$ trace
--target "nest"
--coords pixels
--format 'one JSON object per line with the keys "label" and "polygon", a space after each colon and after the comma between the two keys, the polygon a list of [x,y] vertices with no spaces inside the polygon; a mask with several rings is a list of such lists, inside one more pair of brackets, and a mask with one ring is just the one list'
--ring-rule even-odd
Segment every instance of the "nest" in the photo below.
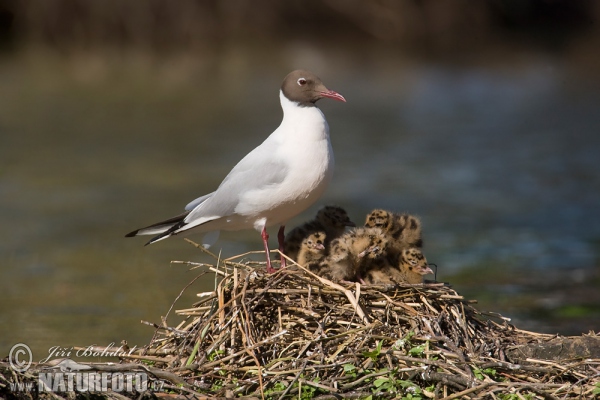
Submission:
{"label": "nest", "polygon": [[[215,290],[197,294],[201,299],[190,308],[174,311],[186,318],[176,327],[169,326],[165,316],[160,324],[143,322],[156,328],[149,346],[122,355],[120,363],[86,363],[86,369],[107,372],[146,372],[149,379],[148,391],[126,393],[104,392],[106,398],[172,398],[321,399],[364,398],[435,399],[484,398],[508,400],[535,399],[591,399],[600,396],[600,336],[593,334],[564,338],[520,330],[499,314],[481,312],[445,283],[384,286],[334,283],[314,274],[290,260],[292,265],[273,274],[264,274],[264,263],[235,261],[246,255],[223,260],[213,255],[217,262],[213,265],[184,262],[207,269],[186,286],[207,273],[215,273]],[[0,361],[0,397],[67,399],[74,396],[51,392],[14,392],[11,388],[18,384],[38,385],[37,373],[48,370],[48,365],[36,363],[26,373],[16,373],[5,361]],[[125,341],[120,349],[129,350]],[[95,349],[110,352],[115,348]]]}
{"label": "nest", "polygon": [[575,361],[558,363],[530,358],[519,360],[515,356],[522,345],[548,342],[556,336],[523,331],[509,324],[507,319],[498,314],[481,312],[445,283],[383,286],[335,283],[322,278],[294,263],[274,274],[265,274],[262,263],[236,262],[235,258],[217,261],[217,266],[207,266],[221,278],[214,291],[197,294],[201,299],[190,308],[175,311],[188,318],[177,327],[168,327],[163,318],[143,356],[157,367],[180,378],[177,386],[186,393],[203,393],[217,397],[294,398],[408,398],[412,399],[478,397],[499,398],[590,398],[600,391],[598,368],[600,360]]}

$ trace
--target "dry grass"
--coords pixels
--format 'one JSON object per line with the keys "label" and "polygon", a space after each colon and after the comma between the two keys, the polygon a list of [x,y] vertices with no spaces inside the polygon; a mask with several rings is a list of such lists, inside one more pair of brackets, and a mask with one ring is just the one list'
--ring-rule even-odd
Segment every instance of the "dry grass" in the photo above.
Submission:
{"label": "dry grass", "polygon": [[[215,290],[198,294],[199,300],[189,308],[174,311],[187,318],[176,327],[169,327],[165,316],[159,324],[143,322],[157,329],[149,345],[130,355],[122,357],[120,364],[102,363],[86,364],[99,371],[147,372],[152,381],[153,393],[104,393],[108,398],[141,398],[145,396],[180,398],[347,399],[351,398],[446,399],[482,398],[510,400],[533,399],[592,399],[600,393],[600,360],[581,357],[559,362],[529,358],[515,359],[515,349],[523,345],[548,342],[556,336],[524,331],[509,324],[509,320],[497,314],[481,312],[445,283],[393,286],[338,284],[318,277],[295,263],[273,274],[265,274],[264,263],[235,261],[247,255],[224,260],[203,249],[215,258],[215,265],[181,262],[207,270],[195,279],[207,273],[215,273]],[[18,374],[0,362],[0,396],[14,382],[36,381],[35,372],[44,366],[35,366],[24,374]],[[64,393],[40,393],[43,398],[61,399]],[[595,334],[581,337],[599,339]]]}
{"label": "dry grass", "polygon": [[221,278],[214,291],[197,294],[201,299],[188,309],[176,310],[177,314],[187,316],[186,321],[174,328],[160,325],[148,349],[148,354],[163,354],[158,365],[184,379],[190,388],[215,396],[248,396],[278,399],[289,397],[316,398],[362,398],[370,396],[381,398],[452,398],[488,396],[492,398],[569,398],[590,397],[597,390],[599,360],[576,361],[560,364],[531,358],[527,363],[513,364],[506,352],[519,345],[549,341],[555,336],[519,330],[498,314],[480,312],[454,290],[442,283],[396,286],[340,285],[317,276],[296,264],[271,275],[263,274],[263,264],[250,262],[238,263],[239,256],[207,267]]}

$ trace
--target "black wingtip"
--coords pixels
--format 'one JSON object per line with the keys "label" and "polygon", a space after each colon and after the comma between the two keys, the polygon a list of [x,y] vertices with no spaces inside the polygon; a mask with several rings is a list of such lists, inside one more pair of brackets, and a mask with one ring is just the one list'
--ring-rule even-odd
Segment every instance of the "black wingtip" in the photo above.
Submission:
{"label": "black wingtip", "polygon": [[146,246],[158,241],[166,237],[168,238],[169,237],[172,235],[171,230],[166,231],[158,235],[151,238],[145,245]]}
{"label": "black wingtip", "polygon": [[161,238],[165,234],[161,234],[151,238],[148,242],[143,245],[146,246],[147,246],[155,242]]}
{"label": "black wingtip", "polygon": [[133,231],[125,235],[125,237],[132,237],[136,236],[139,231],[139,229],[134,231]]}

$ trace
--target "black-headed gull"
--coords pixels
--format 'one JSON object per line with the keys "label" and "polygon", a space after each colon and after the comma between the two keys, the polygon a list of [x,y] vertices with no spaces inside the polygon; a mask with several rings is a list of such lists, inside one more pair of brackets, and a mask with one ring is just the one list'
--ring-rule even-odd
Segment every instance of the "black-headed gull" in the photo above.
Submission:
{"label": "black-headed gull", "polygon": [[[285,223],[314,203],[323,193],[332,177],[334,162],[327,121],[315,103],[324,97],[345,102],[344,97],[337,92],[327,89],[316,75],[306,70],[296,70],[286,76],[280,90],[280,100],[284,115],[280,126],[261,144],[244,157],[225,178],[216,191],[195,200],[188,204],[184,213],[169,219],[129,233],[127,237],[142,235],[157,235],[146,244],[150,244],[193,229],[197,233],[224,230],[238,230],[254,228],[261,233],[267,258],[267,272],[273,272],[269,255],[267,227],[280,224],[278,235],[279,249],[283,252]],[[281,265],[285,267],[285,259],[281,256]]]}

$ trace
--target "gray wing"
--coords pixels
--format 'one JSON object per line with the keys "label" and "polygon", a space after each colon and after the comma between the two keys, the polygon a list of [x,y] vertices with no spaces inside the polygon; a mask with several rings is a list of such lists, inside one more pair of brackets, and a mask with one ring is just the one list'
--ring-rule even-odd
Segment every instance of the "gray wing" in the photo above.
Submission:
{"label": "gray wing", "polygon": [[187,211],[191,211],[206,200],[212,196],[215,192],[214,192],[207,194],[196,199],[192,201],[185,206],[185,210]]}
{"label": "gray wing", "polygon": [[256,148],[240,161],[225,178],[217,190],[210,195],[205,195],[209,197],[195,207],[185,219],[189,225],[196,226],[205,222],[234,214],[236,209],[247,192],[270,188],[284,181],[288,174],[289,167],[286,161],[275,156],[275,146],[265,140],[262,145]]}

